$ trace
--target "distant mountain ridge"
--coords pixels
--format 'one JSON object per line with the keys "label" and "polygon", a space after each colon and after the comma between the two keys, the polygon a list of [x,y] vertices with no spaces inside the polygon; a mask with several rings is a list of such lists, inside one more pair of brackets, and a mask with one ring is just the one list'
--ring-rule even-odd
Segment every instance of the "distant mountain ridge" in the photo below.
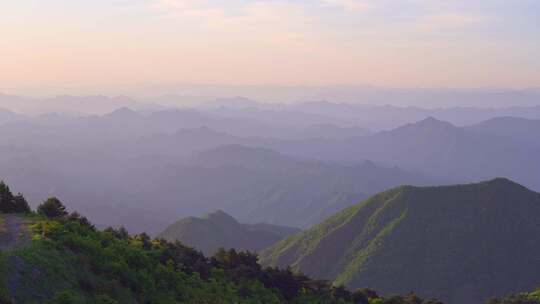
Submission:
{"label": "distant mountain ridge", "polygon": [[467,129],[487,134],[491,134],[500,136],[525,144],[536,146],[540,146],[540,119],[530,119],[508,116],[499,117],[490,119],[467,127]]}
{"label": "distant mountain ridge", "polygon": [[490,297],[535,287],[540,283],[540,244],[537,239],[540,234],[540,194],[532,191],[507,179],[499,178],[485,182],[463,185],[432,187],[418,187],[404,186],[383,192],[338,213],[310,229],[290,237],[263,251],[261,261],[265,265],[291,266],[296,270],[315,277],[335,280],[336,284],[344,284],[350,287],[368,286],[388,294],[392,294],[414,290],[426,298],[438,295],[440,299],[449,303],[472,304],[481,302]]}
{"label": "distant mountain ridge", "polygon": [[179,240],[184,244],[191,246],[199,250],[208,255],[212,255],[220,248],[242,250],[247,250],[252,252],[256,252],[271,245],[289,235],[299,232],[301,229],[289,227],[264,224],[242,224],[225,212],[219,210],[208,214],[200,218],[194,217],[190,217],[182,219],[171,225],[158,235],[158,237],[171,241]]}
{"label": "distant mountain ridge", "polygon": [[[227,143],[227,135],[205,129],[196,129],[142,140],[136,144],[119,143],[112,146],[82,147],[78,149],[55,150],[39,148],[32,149],[13,147],[0,148],[0,163],[3,178],[12,184],[16,190],[28,193],[28,200],[35,205],[44,195],[53,195],[63,198],[102,226],[122,224],[134,232],[146,231],[154,235],[162,230],[168,224],[182,217],[222,209],[244,222],[254,223],[261,222],[279,225],[307,227],[373,193],[405,183],[420,185],[432,185],[440,182],[420,174],[364,161],[355,165],[345,165],[296,158],[265,148],[257,148],[235,144],[214,147],[223,137]],[[183,153],[193,149],[204,151],[195,152],[185,159]]]}
{"label": "distant mountain ridge", "polygon": [[[473,182],[493,178],[497,176],[506,176],[536,190],[540,190],[540,156],[540,145],[525,144],[512,137],[502,135],[495,132],[482,131],[467,127],[458,127],[448,122],[429,117],[420,121],[409,123],[391,130],[378,132],[371,135],[330,142],[313,141],[278,143],[275,149],[283,153],[303,157],[309,157],[326,161],[351,162],[366,159],[380,163],[391,164],[410,171],[420,172],[429,176],[441,177],[458,182]],[[529,137],[535,137],[535,132],[528,132]],[[535,142],[532,138],[528,142]]]}

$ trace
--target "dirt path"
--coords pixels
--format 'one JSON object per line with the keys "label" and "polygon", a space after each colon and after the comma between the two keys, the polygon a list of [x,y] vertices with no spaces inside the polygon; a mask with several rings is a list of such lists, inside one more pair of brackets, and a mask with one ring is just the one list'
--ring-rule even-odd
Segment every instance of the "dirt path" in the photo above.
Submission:
{"label": "dirt path", "polygon": [[[0,251],[6,251],[14,249],[24,245],[30,238],[28,228],[30,221],[23,216],[12,214],[0,214]],[[12,297],[22,292],[34,292],[30,290],[25,291],[23,281],[25,271],[32,269],[32,275],[39,273],[36,269],[29,268],[30,267],[20,256],[10,255],[8,257],[7,263],[10,273],[7,278],[6,285],[9,295]],[[18,303],[13,297],[10,303]]]}
{"label": "dirt path", "polygon": [[28,224],[26,220],[17,215],[9,214],[4,215],[0,216],[0,250],[4,251],[15,248],[24,243],[28,238]]}

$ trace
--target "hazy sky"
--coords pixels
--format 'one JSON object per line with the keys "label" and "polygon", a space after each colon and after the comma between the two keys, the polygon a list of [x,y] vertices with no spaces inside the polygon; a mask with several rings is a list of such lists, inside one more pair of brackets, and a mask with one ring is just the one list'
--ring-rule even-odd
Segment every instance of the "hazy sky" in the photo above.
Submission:
{"label": "hazy sky", "polygon": [[316,85],[326,84],[367,84],[396,87],[476,87],[480,86],[521,87],[540,86],[540,0],[298,0],[294,1],[272,0],[4,0],[0,2],[0,91],[56,87],[110,87],[140,84],[186,83]]}

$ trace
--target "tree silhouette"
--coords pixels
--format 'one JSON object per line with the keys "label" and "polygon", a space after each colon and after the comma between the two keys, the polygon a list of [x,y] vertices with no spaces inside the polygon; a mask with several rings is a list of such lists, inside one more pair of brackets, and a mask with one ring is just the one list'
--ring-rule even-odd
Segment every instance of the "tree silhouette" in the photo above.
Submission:
{"label": "tree silhouette", "polygon": [[5,213],[27,213],[31,212],[31,210],[28,203],[22,194],[20,193],[14,196],[10,189],[8,185],[2,181],[0,181],[0,212]]}
{"label": "tree silhouette", "polygon": [[39,206],[37,210],[39,214],[41,214],[49,218],[60,218],[65,216],[69,213],[66,210],[65,206],[63,204],[59,199],[55,197],[51,197],[45,201],[40,205]]}

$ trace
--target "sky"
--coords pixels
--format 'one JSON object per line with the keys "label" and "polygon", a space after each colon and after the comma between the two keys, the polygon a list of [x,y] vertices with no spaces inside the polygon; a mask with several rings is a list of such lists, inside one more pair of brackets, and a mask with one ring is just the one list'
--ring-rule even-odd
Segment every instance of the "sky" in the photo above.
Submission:
{"label": "sky", "polygon": [[267,85],[370,85],[390,87],[489,87],[522,88],[540,87],[540,1],[536,0],[298,0],[22,0],[14,1],[2,0],[0,4],[0,92],[42,92],[62,88],[74,93],[89,87],[97,91],[141,85],[176,84]]}

